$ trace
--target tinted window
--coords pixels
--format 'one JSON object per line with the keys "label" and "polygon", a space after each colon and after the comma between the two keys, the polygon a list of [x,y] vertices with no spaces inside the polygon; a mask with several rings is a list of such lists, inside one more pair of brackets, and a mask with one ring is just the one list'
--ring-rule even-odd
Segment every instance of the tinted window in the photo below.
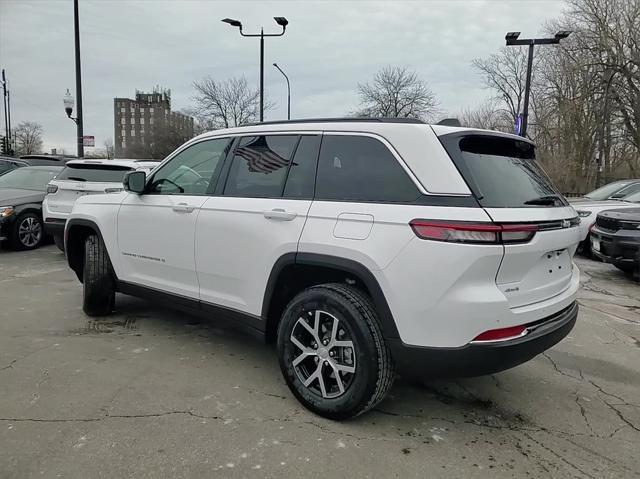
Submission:
{"label": "tinted window", "polygon": [[416,201],[420,194],[412,181],[386,146],[378,140],[370,137],[360,136],[324,135],[322,142],[317,176],[316,199],[392,202]]}
{"label": "tinted window", "polygon": [[472,135],[461,139],[457,142],[458,152],[449,151],[450,155],[459,160],[462,173],[482,207],[549,207],[566,205],[565,201],[553,186],[550,180],[535,159],[535,147],[527,142],[503,137]]}
{"label": "tinted window", "polygon": [[628,196],[640,191],[640,182],[638,182],[630,185],[624,188],[611,196],[611,198],[616,199],[625,198]]}
{"label": "tinted window", "polygon": [[148,193],[179,195],[205,195],[210,188],[214,186],[223,160],[228,150],[230,143],[228,138],[203,141],[195,144],[180,152],[154,174],[148,188]]}
{"label": "tinted window", "polygon": [[298,136],[286,135],[274,135],[272,136],[261,136],[243,137],[234,151],[232,162],[223,195],[227,196],[248,197],[281,197],[291,157],[298,141]]}
{"label": "tinted window", "polygon": [[119,183],[123,181],[125,173],[133,169],[125,166],[105,165],[78,164],[70,165],[68,164],[64,170],[57,176],[56,180],[64,180],[88,182],[114,182]]}
{"label": "tinted window", "polygon": [[13,164],[9,162],[0,161],[0,175],[2,175],[2,174],[12,170],[16,168],[17,167]]}
{"label": "tinted window", "polygon": [[52,179],[63,169],[61,168],[50,169],[44,168],[35,168],[28,167],[21,168],[8,172],[0,177],[0,188],[19,188],[40,191],[45,191],[48,183]]}
{"label": "tinted window", "polygon": [[320,146],[320,136],[302,136],[295,152],[295,155],[291,163],[284,190],[284,197],[289,198],[313,198],[318,155],[318,151]]}

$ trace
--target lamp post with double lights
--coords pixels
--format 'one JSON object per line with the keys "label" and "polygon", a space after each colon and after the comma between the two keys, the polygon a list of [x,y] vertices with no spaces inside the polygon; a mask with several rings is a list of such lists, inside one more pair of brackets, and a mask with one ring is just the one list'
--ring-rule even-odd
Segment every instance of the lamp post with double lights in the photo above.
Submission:
{"label": "lamp post with double lights", "polygon": [[518,134],[523,137],[526,137],[528,122],[528,112],[533,60],[534,46],[539,45],[558,44],[563,39],[567,38],[572,32],[567,30],[563,30],[556,33],[554,37],[550,38],[519,39],[520,32],[508,32],[505,37],[507,46],[518,46],[529,45],[526,79],[525,90],[525,95],[521,122]]}
{"label": "lamp post with double lights", "polygon": [[277,63],[273,63],[274,67],[279,70],[286,80],[287,86],[287,120],[291,120],[290,113],[291,100],[290,83],[288,77],[283,70],[279,67]]}
{"label": "lamp post with double lights", "polygon": [[288,21],[285,17],[274,17],[275,22],[282,27],[282,32],[273,34],[265,34],[262,27],[260,33],[252,34],[247,34],[243,32],[242,23],[238,20],[227,18],[223,19],[222,22],[227,23],[232,26],[238,27],[241,35],[245,37],[260,37],[260,122],[263,122],[264,118],[264,37],[276,37],[284,35]]}

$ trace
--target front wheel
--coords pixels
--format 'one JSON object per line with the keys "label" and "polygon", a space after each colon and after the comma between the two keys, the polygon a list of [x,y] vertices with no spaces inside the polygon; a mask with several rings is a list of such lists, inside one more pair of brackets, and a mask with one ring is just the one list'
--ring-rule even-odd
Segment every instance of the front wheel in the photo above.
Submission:
{"label": "front wheel", "polygon": [[288,385],[295,397],[308,409],[322,416],[336,420],[354,417],[371,409],[385,397],[393,382],[395,373],[389,350],[382,336],[379,320],[371,300],[360,290],[344,284],[327,284],[306,289],[295,297],[286,308],[278,328],[277,348],[281,370]]}
{"label": "front wheel", "polygon": [[83,310],[89,316],[104,316],[110,314],[114,307],[115,301],[115,281],[109,257],[104,244],[97,235],[89,235],[85,240],[83,275]]}
{"label": "front wheel", "polygon": [[14,228],[13,236],[11,240],[13,248],[21,250],[30,250],[38,248],[41,244],[43,239],[43,228],[41,219],[36,213],[25,213],[19,217],[16,221]]}

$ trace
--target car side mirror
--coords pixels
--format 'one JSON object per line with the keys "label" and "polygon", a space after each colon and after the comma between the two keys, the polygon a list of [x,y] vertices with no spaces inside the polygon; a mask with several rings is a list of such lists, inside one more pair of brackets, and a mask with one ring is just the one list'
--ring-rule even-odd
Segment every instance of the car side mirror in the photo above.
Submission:
{"label": "car side mirror", "polygon": [[142,194],[144,191],[146,183],[146,173],[143,171],[132,171],[125,174],[123,184],[125,191],[131,192],[137,194]]}

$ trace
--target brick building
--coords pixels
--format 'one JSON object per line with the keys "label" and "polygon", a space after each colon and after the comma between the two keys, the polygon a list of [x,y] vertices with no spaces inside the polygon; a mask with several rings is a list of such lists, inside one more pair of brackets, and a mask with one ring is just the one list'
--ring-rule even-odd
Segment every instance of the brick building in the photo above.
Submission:
{"label": "brick building", "polygon": [[135,99],[125,98],[114,98],[114,142],[116,158],[148,158],[161,159],[182,143],[194,136],[194,118],[180,113],[171,111],[171,91],[157,88],[150,93],[144,93],[136,90]]}

